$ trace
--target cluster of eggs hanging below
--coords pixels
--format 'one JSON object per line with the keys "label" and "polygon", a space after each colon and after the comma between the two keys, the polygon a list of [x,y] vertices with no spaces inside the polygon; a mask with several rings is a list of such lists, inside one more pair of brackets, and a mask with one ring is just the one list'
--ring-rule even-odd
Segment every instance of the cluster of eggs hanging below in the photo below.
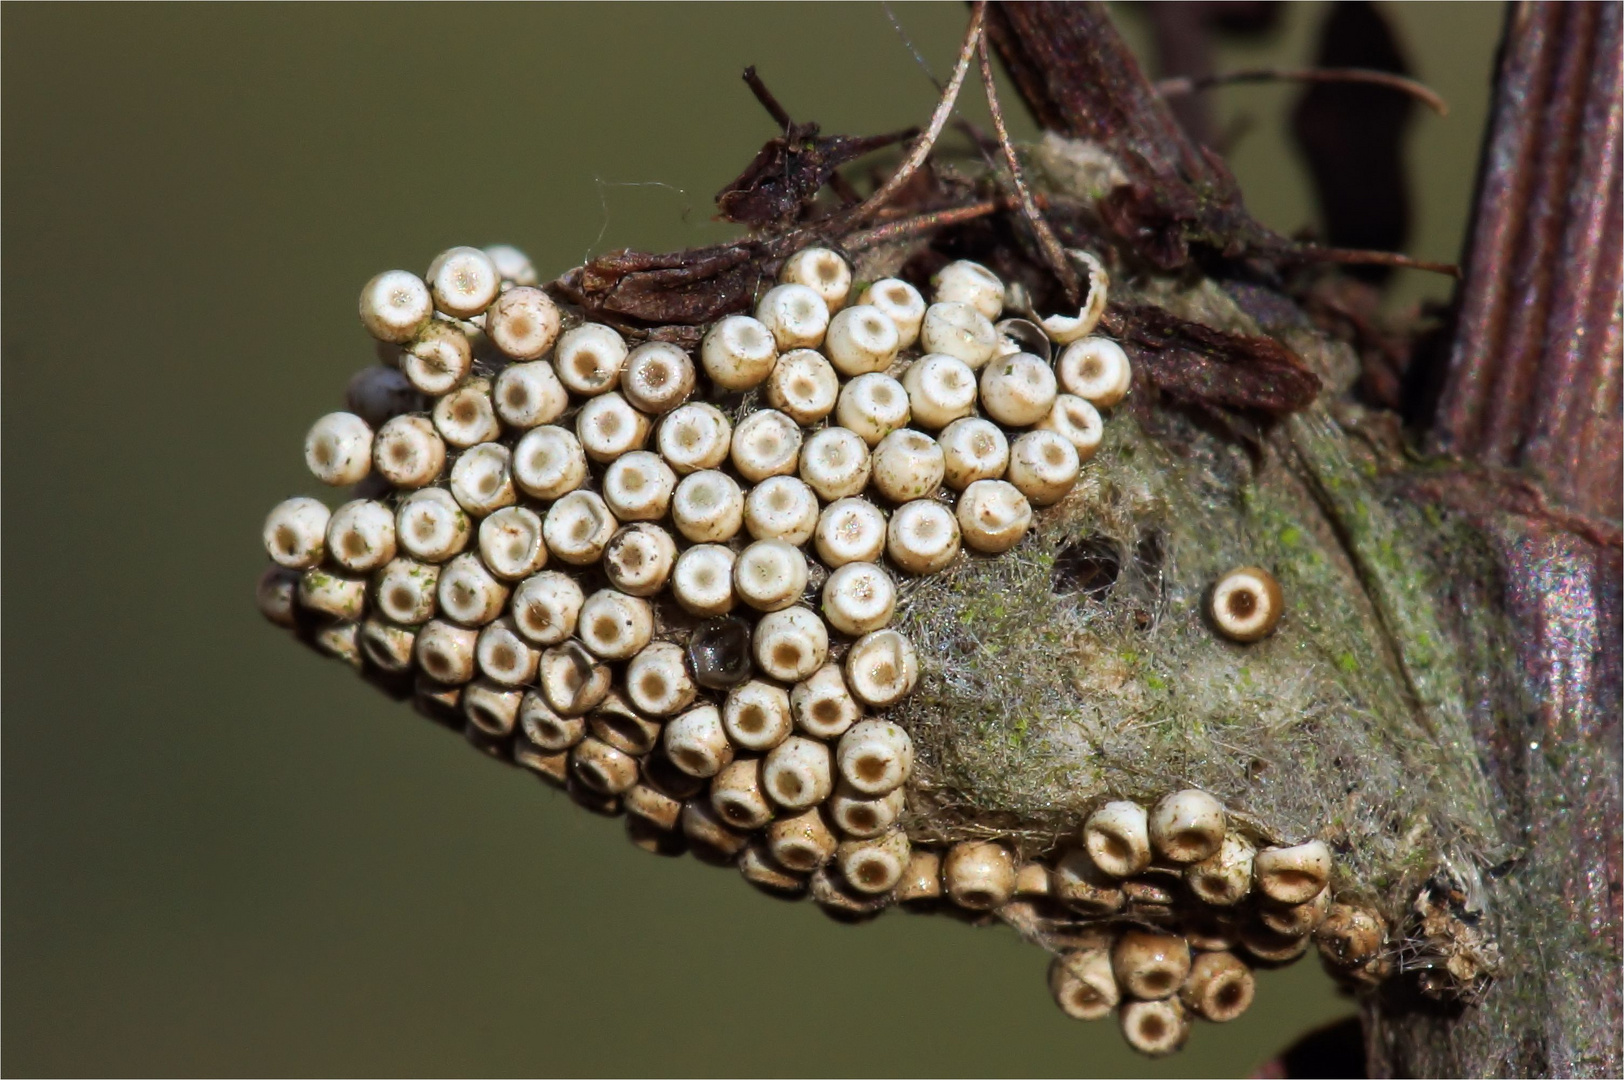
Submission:
{"label": "cluster of eggs hanging below", "polygon": [[[732,865],[765,891],[810,896],[834,916],[861,919],[897,902],[991,911],[1015,897],[1054,896],[1075,911],[1078,870],[1066,858],[1022,865],[998,842],[917,849],[901,826],[914,751],[908,732],[881,713],[915,689],[921,658],[893,622],[899,576],[937,574],[964,557],[996,557],[1027,535],[1035,508],[1063,499],[1100,443],[1105,409],[1126,395],[1132,372],[1120,346],[1091,334],[1105,303],[1105,271],[1089,255],[1090,295],[1078,317],[1002,320],[1005,285],[978,263],[953,262],[936,277],[933,303],[900,278],[869,283],[851,305],[852,269],[834,250],[808,247],[789,259],[754,311],[710,325],[695,358],[660,339],[632,346],[614,328],[569,316],[538,286],[530,262],[513,248],[461,248],[437,256],[425,277],[390,270],[365,285],[359,312],[383,359],[350,380],[347,411],[321,417],[305,439],[305,462],[322,482],[355,490],[335,511],[307,496],[285,500],[267,517],[263,539],[273,564],[259,584],[265,616],[466,731],[474,742],[567,788],[584,806],[625,815],[633,840],[653,851],[685,850]],[[1073,1015],[1097,964],[1084,949],[1058,961],[1050,983]],[[1164,1045],[1142,1034],[1181,999],[1161,994],[1153,1011],[1123,1006],[1124,1030],[1144,1050]],[[1107,947],[1126,955],[1128,933]]]}

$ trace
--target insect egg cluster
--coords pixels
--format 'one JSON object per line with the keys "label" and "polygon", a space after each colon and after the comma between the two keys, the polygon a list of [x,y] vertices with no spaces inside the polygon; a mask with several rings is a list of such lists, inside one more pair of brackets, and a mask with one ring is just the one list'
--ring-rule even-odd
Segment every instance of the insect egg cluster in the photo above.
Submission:
{"label": "insect egg cluster", "polygon": [[[359,312],[383,359],[350,380],[346,410],[319,418],[305,438],[305,461],[319,481],[351,491],[336,509],[303,495],[283,501],[266,517],[260,607],[269,619],[465,733],[478,745],[566,787],[585,807],[624,815],[638,845],[734,865],[748,881],[776,895],[808,896],[836,918],[863,919],[893,904],[993,913],[1018,900],[1081,929],[1049,973],[1056,1000],[1074,1017],[1118,1012],[1130,1043],[1154,1054],[1182,1043],[1189,1014],[1227,1020],[1251,1000],[1251,965],[1294,958],[1328,925],[1350,971],[1381,947],[1381,925],[1329,901],[1330,855],[1319,843],[1263,850],[1228,827],[1222,805],[1202,792],[1176,792],[1149,810],[1122,800],[1099,807],[1070,846],[1026,862],[1004,842],[916,843],[907,830],[913,739],[885,713],[914,690],[929,661],[895,625],[905,581],[1006,552],[1030,532],[1037,511],[1064,498],[1101,442],[1104,410],[1128,393],[1132,371],[1121,347],[1091,333],[1105,304],[1105,271],[1088,255],[1090,294],[1077,317],[1005,318],[1006,286],[982,265],[956,261],[935,276],[931,301],[901,278],[858,283],[840,253],[815,246],[792,255],[750,313],[721,317],[690,350],[656,336],[637,341],[555,302],[515,249],[456,247],[436,257],[425,275],[387,271],[365,285]],[[1262,595],[1272,580],[1259,570],[1239,584]],[[1249,592],[1220,610],[1250,619]]]}
{"label": "insect egg cluster", "polygon": [[872,868],[908,849],[896,827],[912,753],[906,731],[876,715],[914,690],[921,668],[913,642],[893,626],[900,578],[941,572],[969,552],[991,557],[1021,541],[1037,507],[1062,499],[1099,443],[1102,407],[1121,399],[1130,376],[1126,355],[1108,339],[1079,337],[1054,366],[1042,331],[1025,322],[1027,352],[1002,314],[1005,286],[977,263],[951,263],[938,276],[933,304],[900,278],[854,286],[851,266],[833,250],[809,247],[790,257],[751,315],[728,315],[706,328],[696,354],[663,340],[632,341],[558,306],[516,249],[457,247],[437,255],[424,277],[389,270],[364,286],[359,313],[385,360],[351,379],[347,410],[321,417],[306,435],[305,459],[314,476],[355,496],[335,509],[302,495],[279,504],[266,519],[263,542],[275,565],[261,583],[262,610],[326,652],[383,679],[412,679],[423,706],[457,712],[483,737],[513,740],[523,763],[624,804],[633,815],[728,851],[773,820],[824,806],[843,821],[883,820],[883,827],[840,827],[848,884],[871,896],[890,878]]}

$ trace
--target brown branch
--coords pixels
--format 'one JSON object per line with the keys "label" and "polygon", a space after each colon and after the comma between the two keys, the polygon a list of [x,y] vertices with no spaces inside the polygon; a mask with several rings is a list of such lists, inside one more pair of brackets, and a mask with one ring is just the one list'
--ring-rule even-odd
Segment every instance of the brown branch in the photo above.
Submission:
{"label": "brown branch", "polygon": [[1617,4],[1534,4],[1513,14],[1479,186],[1477,215],[1466,258],[1454,344],[1443,379],[1434,432],[1437,448],[1487,464],[1532,470],[1577,511],[1592,516],[1619,518],[1624,477],[1620,337],[1621,244],[1624,222],[1620,159],[1624,151],[1620,97],[1621,16]]}
{"label": "brown branch", "polygon": [[1300,244],[1294,249],[1293,254],[1309,261],[1329,262],[1348,265],[1379,265],[1422,270],[1456,278],[1461,276],[1460,268],[1453,264],[1418,259],[1399,253],[1356,249],[1332,248],[1309,244]]}
{"label": "brown branch", "polygon": [[986,98],[999,142],[1008,166],[1012,183],[1023,213],[1033,230],[1046,262],[1064,288],[1070,303],[1075,306],[1081,302],[1081,287],[1079,279],[1056,236],[1039,210],[1024,179],[1018,156],[1010,139],[997,93],[984,36],[977,43],[980,67]]}
{"label": "brown branch", "polygon": [[1441,116],[1448,116],[1449,106],[1443,98],[1421,82],[1389,72],[1358,68],[1308,69],[1250,69],[1198,77],[1181,77],[1159,80],[1154,87],[1164,98],[1198,93],[1212,88],[1236,84],[1281,81],[1321,83],[1365,83],[1394,89],[1420,100]]}

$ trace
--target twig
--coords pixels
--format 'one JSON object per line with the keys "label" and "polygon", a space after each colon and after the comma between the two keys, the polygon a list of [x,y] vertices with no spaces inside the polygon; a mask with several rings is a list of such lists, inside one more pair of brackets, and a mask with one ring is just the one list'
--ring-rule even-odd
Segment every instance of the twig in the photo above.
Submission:
{"label": "twig", "polygon": [[955,225],[994,213],[1007,206],[1004,199],[990,199],[964,206],[931,212],[888,223],[884,225],[848,235],[843,241],[843,246],[852,251],[860,250],[905,236],[938,228]]}
{"label": "twig", "polygon": [[1079,304],[1081,296],[1080,282],[1059,241],[1038,209],[1025,182],[1017,154],[1009,137],[996,89],[985,38],[978,41],[979,64],[987,101],[1000,147],[1003,151],[1022,212],[1031,226],[1046,260],[1066,291],[1070,304]]}
{"label": "twig", "polygon": [[753,64],[745,68],[742,77],[756,98],[769,113],[775,122],[787,132],[794,125],[790,115],[766,86],[759,76]]}
{"label": "twig", "polygon": [[1319,68],[1315,69],[1252,69],[1198,77],[1181,77],[1159,80],[1154,87],[1162,97],[1174,97],[1196,93],[1215,87],[1243,83],[1282,81],[1293,81],[1327,83],[1363,83],[1382,86],[1405,93],[1423,102],[1441,116],[1448,116],[1448,103],[1433,90],[1418,81],[1394,73],[1362,68]]}
{"label": "twig", "polygon": [[1457,278],[1461,277],[1460,268],[1453,264],[1421,260],[1399,253],[1368,250],[1321,247],[1313,244],[1299,244],[1292,253],[1308,260],[1353,265],[1381,265],[1422,270]]}
{"label": "twig", "polygon": [[856,210],[855,217],[859,220],[876,212],[901,189],[924,163],[951,114],[981,34],[987,0],[977,0],[972,9],[972,15],[955,69],[939,101],[928,128],[898,170]]}

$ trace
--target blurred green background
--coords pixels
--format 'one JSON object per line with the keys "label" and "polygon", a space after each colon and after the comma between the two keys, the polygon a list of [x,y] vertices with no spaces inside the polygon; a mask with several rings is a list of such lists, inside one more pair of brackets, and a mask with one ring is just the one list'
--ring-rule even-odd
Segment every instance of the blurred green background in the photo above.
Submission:
{"label": "blurred green background", "polygon": [[[262,516],[280,497],[317,488],[301,465],[302,434],[372,354],[354,313],[359,284],[384,267],[418,268],[452,243],[514,242],[550,275],[614,245],[663,250],[719,238],[710,198],[774,131],[737,76],[753,62],[792,112],[837,132],[868,133],[922,121],[936,94],[879,6],[11,6],[0,12],[3,46],[4,755],[3,1065],[10,1074],[462,1074],[1217,1075],[1245,1073],[1307,1028],[1351,1011],[1312,961],[1262,977],[1257,1006],[1236,1024],[1199,1027],[1184,1054],[1157,1064],[1130,1055],[1111,1025],[1069,1022],[1047,999],[1044,956],[1006,932],[896,914],[855,929],[762,897],[726,871],[648,856],[625,842],[620,822],[593,817],[519,771],[501,768],[260,621],[253,604]],[[1487,5],[1391,6],[1417,72],[1456,106],[1449,119],[1420,115],[1410,136],[1420,188],[1415,255],[1452,260],[1460,248],[1500,11]],[[1278,130],[1295,87],[1218,90],[1219,116],[1258,120],[1233,159],[1252,206],[1282,231],[1312,220],[1302,170]],[[1222,49],[1219,68],[1309,61],[1319,6],[1290,7],[1274,40]],[[949,5],[898,5],[894,14],[937,74],[947,72],[966,12]],[[1402,296],[1445,295],[1445,282],[1406,276]],[[1120,13],[1134,42],[1147,40],[1141,11]]]}

